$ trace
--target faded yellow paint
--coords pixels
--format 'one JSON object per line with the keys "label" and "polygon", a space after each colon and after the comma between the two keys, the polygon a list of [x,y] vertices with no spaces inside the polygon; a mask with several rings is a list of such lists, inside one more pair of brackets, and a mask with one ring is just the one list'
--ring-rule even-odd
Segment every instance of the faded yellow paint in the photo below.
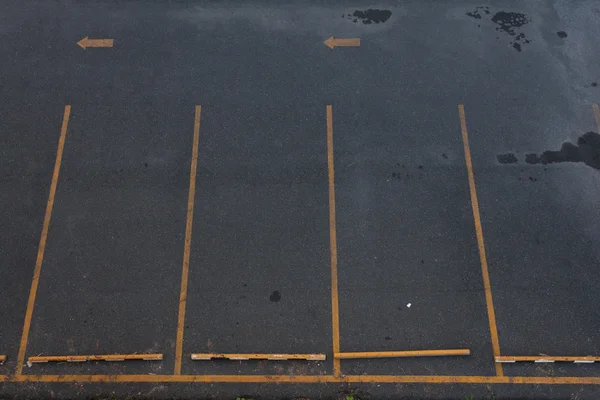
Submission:
{"label": "faded yellow paint", "polygon": [[194,208],[198,153],[201,111],[201,105],[195,106],[195,116],[193,136],[193,142],[190,172],[188,200],[187,207],[186,228],[185,232],[184,251],[182,267],[182,274],[179,305],[175,363],[174,370],[176,375],[181,374],[181,368],[183,352],[183,348],[184,328],[188,285],[189,267],[191,248],[193,218]]}
{"label": "faded yellow paint", "polygon": [[112,48],[114,44],[114,40],[112,39],[90,39],[86,37],[77,42],[77,43],[81,48],[85,49],[88,47],[97,47]]}
{"label": "faded yellow paint", "polygon": [[19,382],[129,382],[137,383],[150,382],[215,383],[363,383],[419,383],[442,384],[520,384],[543,385],[551,384],[562,385],[600,385],[600,377],[516,377],[494,376],[443,376],[361,375],[340,376],[324,375],[297,376],[291,375],[22,375],[17,377],[9,377],[6,381]]}
{"label": "faded yellow paint", "polygon": [[[464,107],[461,103],[458,107],[464,149],[464,153],[467,170],[471,201],[479,253],[483,279],[490,333],[494,357],[500,356],[500,349],[492,294],[487,259],[481,222],[477,195],[469,143]],[[503,376],[503,369],[501,364],[495,363],[496,376]]]}
{"label": "faded yellow paint", "polygon": [[[333,350],[334,354],[339,353],[340,351],[339,310],[337,252],[336,216],[335,195],[334,162],[333,137],[333,123],[332,106],[328,104],[326,108],[327,130],[328,168],[329,206],[330,247],[331,288],[332,314],[332,324]],[[341,376],[340,360],[334,357],[333,364],[333,372],[334,376]]]}
{"label": "faded yellow paint", "polygon": [[35,267],[26,310],[24,323],[17,360],[16,375],[19,376],[22,372],[28,340],[31,322],[41,271],[48,233],[55,197],[67,131],[71,108],[71,105],[66,105],[64,110],[61,131],[59,139],[50,190],[46,207],[42,230],[39,244]]}
{"label": "faded yellow paint", "polygon": [[336,47],[359,47],[361,42],[360,43],[360,38],[358,38],[336,39],[332,36],[323,43],[332,49]]}

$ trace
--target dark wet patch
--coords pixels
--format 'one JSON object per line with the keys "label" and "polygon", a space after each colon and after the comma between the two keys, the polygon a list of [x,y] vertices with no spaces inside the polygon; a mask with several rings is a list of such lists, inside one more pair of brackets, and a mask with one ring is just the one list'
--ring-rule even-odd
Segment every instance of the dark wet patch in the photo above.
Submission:
{"label": "dark wet patch", "polygon": [[[530,40],[526,38],[524,33],[520,32],[520,28],[531,21],[527,15],[520,13],[502,11],[498,11],[492,16],[490,20],[497,25],[496,31],[505,33],[512,37],[512,39],[509,43],[514,49],[521,52],[524,44],[530,43]],[[489,7],[481,6],[475,8],[472,12],[467,12],[466,15],[476,19],[482,19],[484,15],[490,15]],[[501,38],[496,35],[496,39]]]}
{"label": "dark wet patch", "polygon": [[499,25],[498,30],[501,30],[513,36],[517,36],[516,30],[526,24],[530,22],[529,18],[525,14],[512,12],[498,11],[491,19],[491,21]]}
{"label": "dark wet patch", "polygon": [[556,151],[545,151],[540,155],[533,153],[525,155],[527,164],[547,164],[565,162],[582,162],[591,167],[596,169],[600,169],[600,135],[595,132],[588,132],[578,138],[576,145],[572,143],[568,142],[563,143],[560,150]]}
{"label": "dark wet patch", "polygon": [[281,297],[281,295],[279,291],[273,291],[269,298],[271,302],[276,302],[280,301]]}
{"label": "dark wet patch", "polygon": [[557,34],[560,38],[566,38],[568,36],[566,32],[564,31],[558,31]]}
{"label": "dark wet patch", "polygon": [[495,30],[504,32],[513,37],[512,41],[510,43],[516,50],[520,52],[524,44],[530,43],[530,40],[526,38],[524,33],[519,31],[522,26],[530,22],[530,19],[525,14],[519,13],[499,11],[492,17],[491,21],[499,25]]}
{"label": "dark wet patch", "polygon": [[592,87],[597,87],[598,85],[598,83],[596,82],[594,82],[592,83],[591,84]]}
{"label": "dark wet patch", "polygon": [[499,163],[504,164],[510,164],[517,163],[518,159],[516,157],[513,153],[506,153],[508,154],[503,154],[497,155],[497,159]]}
{"label": "dark wet patch", "polygon": [[448,159],[448,156],[444,153],[443,152],[442,156],[444,159]]}
{"label": "dark wet patch", "polygon": [[359,10],[354,11],[352,14],[342,15],[343,19],[345,17],[355,23],[360,21],[364,24],[370,24],[374,23],[378,24],[380,23],[384,23],[391,17],[392,13],[390,10],[368,9],[363,11]]}
{"label": "dark wet patch", "polygon": [[490,14],[489,7],[485,6],[478,6],[471,12],[467,12],[466,15],[476,19],[482,19],[482,13],[488,15]]}
{"label": "dark wet patch", "polygon": [[387,341],[388,341],[392,339],[390,336],[386,336],[385,339]]}

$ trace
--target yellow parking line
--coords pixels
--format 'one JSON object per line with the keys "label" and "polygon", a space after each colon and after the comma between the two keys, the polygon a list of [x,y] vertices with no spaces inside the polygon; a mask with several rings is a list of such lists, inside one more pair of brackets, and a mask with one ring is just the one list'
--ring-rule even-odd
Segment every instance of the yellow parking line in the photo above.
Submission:
{"label": "yellow parking line", "polygon": [[[464,154],[466,163],[472,208],[481,265],[489,324],[494,357],[500,356],[500,351],[499,340],[497,331],[496,320],[491,289],[487,259],[481,222],[473,169],[469,143],[464,107],[461,103],[458,107],[464,150]],[[503,376],[503,369],[501,364],[495,363],[496,376]]]}
{"label": "yellow parking line", "polygon": [[58,180],[66,137],[71,107],[70,105],[66,105],[64,110],[63,119],[51,184],[50,190],[45,213],[39,246],[26,311],[24,323],[17,360],[16,375],[21,375],[24,362],[31,322],[41,271],[48,233]]}
{"label": "yellow parking line", "polygon": [[[334,167],[332,106],[328,104],[326,108],[327,128],[328,169],[329,203],[330,244],[331,287],[332,319],[333,353],[335,354],[340,352],[339,311],[338,282],[337,259],[336,215],[335,196]],[[333,364],[333,370],[334,376],[341,376],[340,360],[334,357]]]}
{"label": "yellow parking line", "polygon": [[184,250],[182,272],[180,295],[178,318],[177,336],[176,340],[175,375],[181,374],[181,369],[183,350],[184,327],[187,297],[190,255],[191,247],[193,218],[195,195],[197,164],[199,140],[200,123],[201,113],[201,106],[197,105],[195,109],[195,117],[193,139],[192,157],[191,161],[189,187],[187,211]]}
{"label": "yellow parking line", "polygon": [[6,380],[18,382],[94,382],[98,383],[107,382],[127,382],[134,383],[149,382],[156,383],[161,382],[206,383],[354,383],[420,383],[443,384],[520,384],[543,385],[551,384],[560,385],[600,385],[600,377],[519,377],[497,376],[433,376],[425,375],[421,376],[369,375],[351,375],[347,376],[319,375],[304,376],[300,375],[22,375]]}

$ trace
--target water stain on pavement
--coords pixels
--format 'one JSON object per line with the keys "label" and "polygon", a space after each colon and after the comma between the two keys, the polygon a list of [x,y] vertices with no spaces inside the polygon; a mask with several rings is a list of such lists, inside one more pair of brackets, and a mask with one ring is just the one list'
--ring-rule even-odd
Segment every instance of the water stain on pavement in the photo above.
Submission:
{"label": "water stain on pavement", "polygon": [[557,34],[560,38],[566,38],[568,36],[566,32],[564,31],[558,31]]}
{"label": "water stain on pavement", "polygon": [[529,164],[547,164],[565,162],[581,162],[595,169],[600,169],[600,135],[595,132],[588,132],[579,137],[576,144],[568,142],[563,143],[560,150],[556,151],[545,151],[541,154],[530,153],[526,155],[526,162]]}
{"label": "water stain on pavement", "polygon": [[509,153],[505,154],[501,154],[497,155],[497,159],[500,164],[513,164],[518,162],[518,160],[514,154],[512,153]]}
{"label": "water stain on pavement", "polygon": [[[531,22],[530,18],[526,15],[522,13],[498,11],[491,17],[490,21],[498,25],[495,29],[499,32],[503,32],[511,36],[511,41],[509,42],[514,49],[520,52],[524,44],[530,43],[530,41],[520,29],[524,25]],[[492,15],[488,6],[478,6],[472,11],[465,14],[475,19],[481,20],[484,15]],[[499,35],[495,38],[499,39]],[[482,25],[478,25],[479,28]]]}
{"label": "water stain on pavement", "polygon": [[281,295],[279,291],[273,291],[269,298],[271,302],[276,302],[280,301],[281,297]]}
{"label": "water stain on pavement", "polygon": [[476,19],[482,19],[482,12],[487,15],[489,15],[490,14],[489,7],[485,6],[478,6],[471,12],[467,12],[466,15],[472,17]]}
{"label": "water stain on pavement", "polygon": [[343,13],[342,18],[346,18],[352,20],[352,22],[356,23],[360,21],[364,24],[370,24],[374,23],[378,24],[380,23],[384,23],[391,17],[392,13],[390,10],[368,9],[363,11],[359,10],[354,11],[354,13],[345,15]]}
{"label": "water stain on pavement", "polygon": [[[414,177],[418,179],[422,179],[423,178],[423,174],[424,166],[422,165],[418,165],[417,168],[418,171],[415,171],[415,174],[408,173],[409,171],[406,166],[407,165],[403,165],[401,166],[402,170],[398,170],[392,173],[391,177],[399,180],[404,178],[406,179],[410,179]],[[396,163],[396,167],[400,167],[400,163]]]}
{"label": "water stain on pavement", "polygon": [[525,38],[525,34],[521,32],[517,32],[522,26],[530,22],[530,20],[525,14],[519,13],[499,11],[492,17],[491,21],[499,25],[496,29],[498,31],[502,31],[513,37],[512,46],[520,53],[522,44],[530,43],[530,41]]}

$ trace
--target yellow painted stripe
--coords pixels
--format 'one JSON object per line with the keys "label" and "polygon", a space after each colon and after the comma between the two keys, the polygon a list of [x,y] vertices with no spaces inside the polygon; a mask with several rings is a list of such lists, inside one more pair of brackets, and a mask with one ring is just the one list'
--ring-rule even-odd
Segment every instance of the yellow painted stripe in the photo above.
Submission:
{"label": "yellow painted stripe", "polygon": [[77,355],[55,356],[36,356],[28,358],[28,362],[35,363],[60,362],[76,362],[99,361],[121,361],[136,360],[155,361],[159,361],[163,359],[163,354],[112,354],[110,355]]}
{"label": "yellow painted stripe", "polygon": [[6,361],[7,357],[6,355],[0,355],[0,364]]}
{"label": "yellow painted stripe", "polygon": [[229,354],[207,353],[195,353],[191,355],[191,360],[205,360],[218,359],[241,360],[308,360],[310,361],[325,360],[326,358],[325,354],[260,354],[256,353],[250,354],[234,354],[236,353]]}
{"label": "yellow painted stripe", "polygon": [[593,111],[594,115],[598,128],[599,134],[600,132],[600,107],[597,105],[599,104],[593,104]]}
{"label": "yellow painted stripe", "polygon": [[188,282],[191,247],[194,206],[196,181],[197,166],[199,139],[201,111],[201,106],[197,105],[195,109],[195,117],[193,137],[193,143],[190,173],[185,236],[183,262],[179,305],[175,363],[174,371],[176,375],[181,374],[181,368],[183,352],[183,345],[185,316],[187,299]]}
{"label": "yellow painted stripe", "polygon": [[[458,107],[460,120],[466,165],[468,174],[468,178],[472,208],[478,246],[485,293],[487,311],[493,351],[494,358],[501,355],[494,308],[486,253],[485,249],[483,232],[481,222],[477,195],[469,143],[464,107],[461,103]],[[503,369],[501,364],[495,363],[496,376],[503,376]]]}
{"label": "yellow painted stripe", "polygon": [[[338,281],[336,219],[335,192],[334,167],[333,132],[333,125],[332,106],[328,104],[326,108],[327,128],[328,169],[329,203],[330,246],[331,287],[333,352],[335,354],[340,352],[339,310]],[[334,357],[333,364],[333,370],[334,376],[341,376],[340,360]]]}
{"label": "yellow painted stripe", "polygon": [[58,144],[55,162],[50,189],[43,224],[33,276],[26,310],[24,323],[17,360],[16,373],[17,376],[21,374],[24,362],[28,340],[33,311],[38,287],[49,228],[60,170],[62,158],[66,137],[71,107],[70,105],[66,105],[64,110],[61,131]]}
{"label": "yellow painted stripe", "polygon": [[600,362],[600,356],[549,356],[541,355],[539,356],[503,356],[495,357],[496,362],[561,362]]}
{"label": "yellow painted stripe", "polygon": [[176,382],[199,383],[330,383],[420,383],[443,384],[529,384],[533,385],[548,384],[561,385],[565,384],[572,385],[600,385],[600,377],[529,377],[487,376],[427,376],[365,375],[353,375],[336,377],[332,375],[313,375],[309,376],[287,375],[20,375],[22,376],[9,377],[6,381],[23,382]]}
{"label": "yellow painted stripe", "polygon": [[421,357],[444,356],[466,356],[470,355],[470,349],[451,349],[449,350],[430,350],[408,351],[397,351],[375,352],[345,352],[334,354],[335,358],[343,359],[376,358],[389,358],[412,357]]}

